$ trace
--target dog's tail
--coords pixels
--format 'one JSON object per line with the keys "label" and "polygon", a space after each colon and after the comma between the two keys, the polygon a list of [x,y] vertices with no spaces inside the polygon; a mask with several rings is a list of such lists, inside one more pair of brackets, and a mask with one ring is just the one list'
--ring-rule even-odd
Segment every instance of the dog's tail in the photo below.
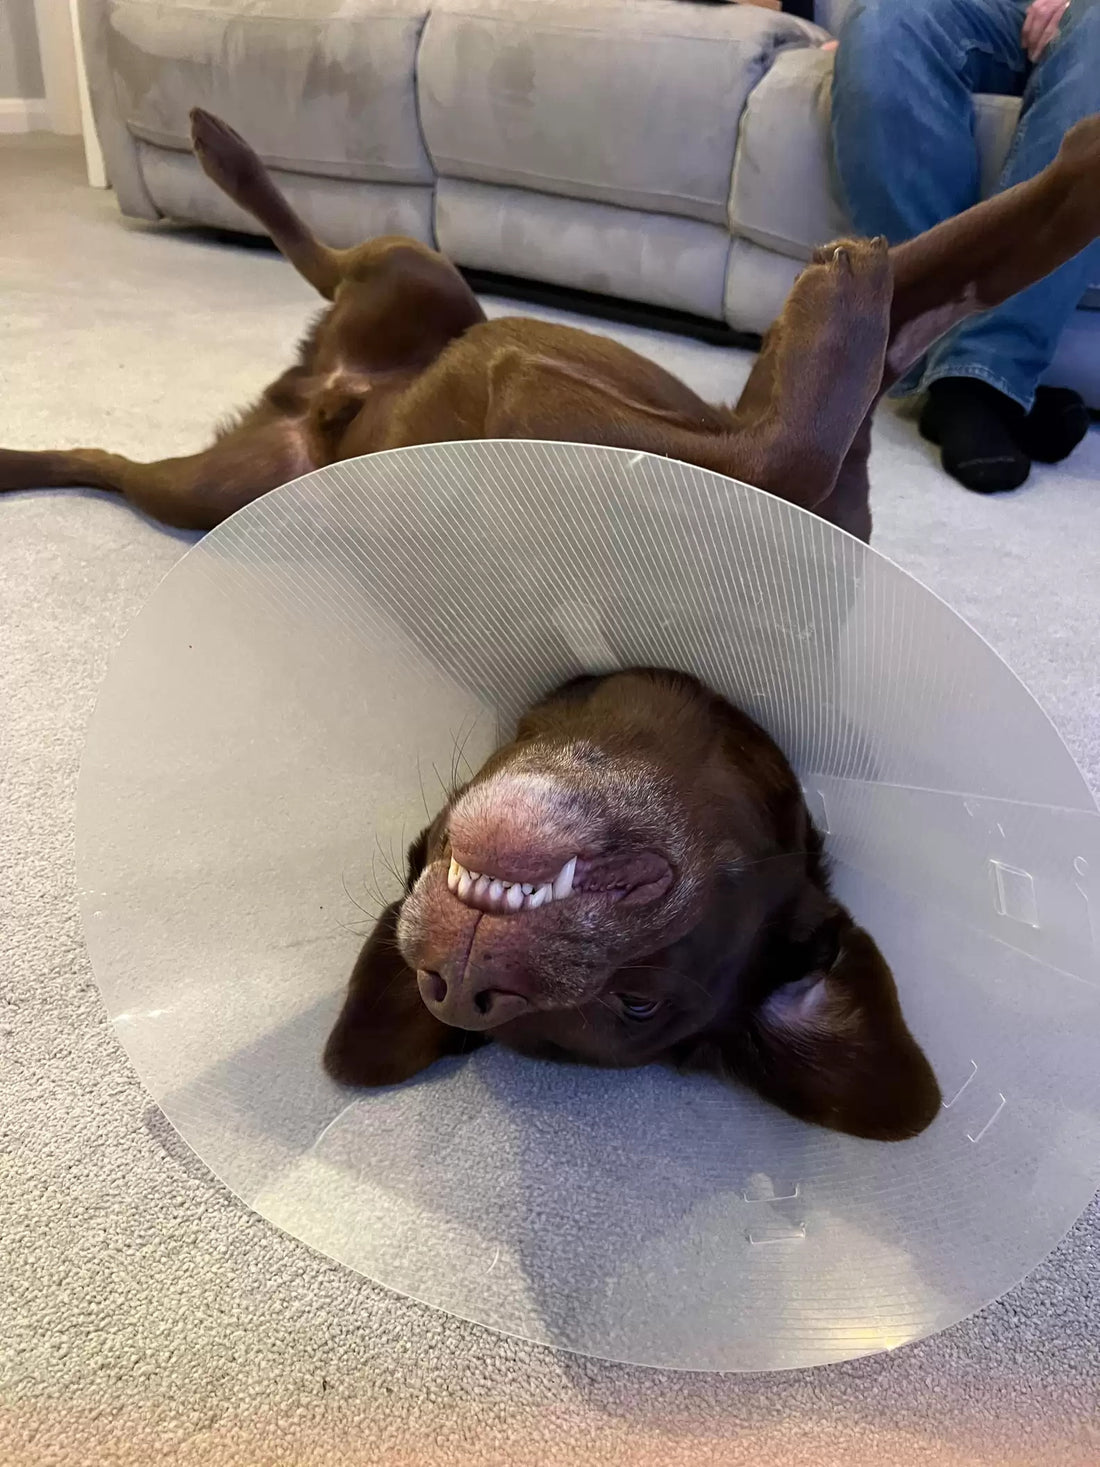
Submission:
{"label": "dog's tail", "polygon": [[267,169],[255,152],[231,126],[209,112],[196,108],[190,113],[193,150],[204,171],[223,192],[261,224],[282,253],[306,280],[326,299],[332,300],[342,275],[342,252],[322,245],[293,210],[273,182]]}

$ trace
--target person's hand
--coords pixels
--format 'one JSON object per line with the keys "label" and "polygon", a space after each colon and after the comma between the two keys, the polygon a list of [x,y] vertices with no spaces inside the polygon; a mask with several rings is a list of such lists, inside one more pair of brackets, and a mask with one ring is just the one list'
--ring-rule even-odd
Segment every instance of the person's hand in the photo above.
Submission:
{"label": "person's hand", "polygon": [[1026,14],[1021,33],[1021,41],[1031,62],[1036,62],[1046,47],[1057,33],[1062,19],[1069,4],[1069,0],[1032,0]]}
{"label": "person's hand", "polygon": [[838,46],[838,41],[834,39],[824,43],[820,48],[823,51],[828,52],[835,51]]}

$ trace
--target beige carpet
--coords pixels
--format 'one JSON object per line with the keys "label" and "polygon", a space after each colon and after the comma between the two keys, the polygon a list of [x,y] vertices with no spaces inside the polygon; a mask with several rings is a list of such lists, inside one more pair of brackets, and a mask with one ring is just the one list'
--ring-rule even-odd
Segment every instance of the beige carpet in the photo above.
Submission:
{"label": "beige carpet", "polygon": [[[140,1087],[102,1014],[77,919],[72,864],[75,779],[85,727],[111,650],[188,541],[153,527],[103,495],[40,492],[0,500],[0,913],[0,1462],[14,1466],[170,1463],[211,1467],[466,1467],[803,1467],[1083,1466],[1100,1462],[1100,1211],[1095,1205],[1050,1259],[1001,1301],[937,1338],[862,1362],[790,1375],[720,1378],[613,1367],[527,1346],[403,1300],[315,1255],[247,1212],[178,1141]],[[0,146],[0,443],[31,447],[92,441],[147,457],[193,447],[220,412],[249,398],[281,365],[314,306],[306,289],[274,254],[119,222],[112,196],[85,189],[76,149],[37,137]],[[1100,784],[1096,635],[1100,622],[1100,444],[1095,433],[1067,467],[1041,472],[1014,498],[988,502],[943,480],[909,422],[885,414],[876,437],[877,543],[958,606],[1011,660],[1057,720],[1096,789]],[[621,332],[714,396],[734,396],[745,359],[665,337]]]}

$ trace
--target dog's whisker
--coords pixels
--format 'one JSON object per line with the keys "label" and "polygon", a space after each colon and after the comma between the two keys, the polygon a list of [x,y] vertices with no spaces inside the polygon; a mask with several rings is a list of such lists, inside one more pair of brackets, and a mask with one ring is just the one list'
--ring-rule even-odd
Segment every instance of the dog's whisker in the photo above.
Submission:
{"label": "dog's whisker", "polygon": [[460,766],[465,764],[470,778],[474,772],[465,757],[465,750],[468,742],[473,733],[477,723],[477,715],[472,713],[469,728],[461,734],[461,742],[456,742],[455,762],[452,769],[453,782],[457,788],[459,781],[459,774]]}
{"label": "dog's whisker", "polygon": [[371,913],[352,893],[348,886],[345,875],[341,872],[341,884],[345,895],[349,901],[371,921],[377,921],[377,914]]}
{"label": "dog's whisker", "polygon": [[405,880],[405,874],[400,868],[391,847],[389,853],[382,847],[380,839],[376,832],[375,837],[377,851],[386,869],[400,888],[404,888]]}
{"label": "dog's whisker", "polygon": [[453,781],[449,784],[445,782],[436,764],[433,761],[432,768],[434,773],[439,784],[443,795],[444,803],[448,805],[453,801],[457,792],[455,783]]}
{"label": "dog's whisker", "polygon": [[776,861],[788,861],[811,856],[817,854],[809,849],[801,849],[792,851],[772,853],[766,856],[752,859],[734,858],[725,863],[723,869],[729,874],[734,874]]}
{"label": "dog's whisker", "polygon": [[421,799],[427,821],[430,825],[435,818],[428,804],[423,779],[422,767],[420,758],[418,755],[416,763],[417,776]]}

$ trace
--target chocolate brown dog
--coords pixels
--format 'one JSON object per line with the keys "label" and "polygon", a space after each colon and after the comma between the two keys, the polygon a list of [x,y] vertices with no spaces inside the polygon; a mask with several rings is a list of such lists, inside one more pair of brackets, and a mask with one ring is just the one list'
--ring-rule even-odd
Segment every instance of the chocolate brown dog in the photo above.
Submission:
{"label": "chocolate brown dog", "polygon": [[228,195],[260,221],[289,260],[331,304],[304,340],[296,363],[202,453],[145,464],[92,448],[40,453],[0,449],[0,490],[83,485],[117,492],[152,517],[182,528],[205,530],[272,488],[324,464],[387,448],[467,438],[517,437],[588,442],[651,451],[731,475],[795,502],[867,539],[871,528],[867,471],[871,411],[882,392],[952,324],[1029,286],[1081,250],[1100,232],[1100,116],[1079,124],[1067,134],[1056,160],[1038,176],[890,251],[883,241],[848,241],[816,251],[767,337],[736,407],[711,406],[654,363],[596,334],[520,317],[486,321],[476,298],[446,259],[409,238],[383,238],[343,252],[323,247],[289,208],[252,149],[225,123],[203,111],[192,113],[194,150],[207,173]]}
{"label": "chocolate brown dog", "polygon": [[864,1137],[893,1141],[918,1134],[936,1115],[941,1096],[928,1063],[904,1024],[890,970],[870,937],[830,895],[820,844],[794,774],[776,746],[756,724],[690,677],[657,669],[575,680],[530,710],[508,743],[451,800],[410,849],[406,896],[385,911],[359,958],[324,1058],[329,1074],[346,1083],[371,1087],[403,1081],[445,1055],[462,1053],[492,1039],[527,1054],[615,1067],[664,1062],[741,1081],[800,1118]]}

